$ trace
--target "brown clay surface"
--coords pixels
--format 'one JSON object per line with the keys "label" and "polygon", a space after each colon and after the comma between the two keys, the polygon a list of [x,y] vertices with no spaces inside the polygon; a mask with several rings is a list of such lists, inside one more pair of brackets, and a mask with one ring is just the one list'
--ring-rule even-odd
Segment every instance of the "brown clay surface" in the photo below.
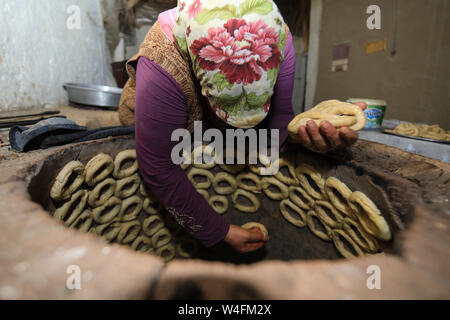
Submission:
{"label": "brown clay surface", "polygon": [[[450,165],[437,161],[417,156],[392,148],[369,142],[359,142],[345,155],[335,155],[330,159],[306,154],[292,156],[316,163],[328,173],[336,174],[348,184],[352,183],[363,189],[372,187],[380,189],[373,194],[380,201],[385,201],[396,235],[385,257],[380,255],[348,260],[321,260],[265,261],[248,265],[235,265],[227,263],[196,260],[178,260],[165,265],[157,258],[150,255],[136,253],[122,246],[110,244],[95,236],[68,229],[52,219],[40,204],[32,201],[28,189],[31,180],[40,170],[48,157],[55,157],[69,148],[100,148],[109,142],[120,144],[127,143],[123,137],[21,154],[2,152],[6,159],[0,163],[0,298],[25,299],[47,298],[52,299],[76,299],[147,298],[160,299],[197,297],[207,299],[259,298],[276,299],[345,299],[450,298],[450,210],[448,206]],[[71,265],[78,265],[82,272],[82,289],[73,291],[66,290],[67,268]],[[365,272],[371,264],[381,268],[381,290],[369,290],[365,284],[369,275]],[[42,186],[34,185],[32,189],[49,187],[43,181]],[[355,179],[349,179],[349,172],[356,173]]]}

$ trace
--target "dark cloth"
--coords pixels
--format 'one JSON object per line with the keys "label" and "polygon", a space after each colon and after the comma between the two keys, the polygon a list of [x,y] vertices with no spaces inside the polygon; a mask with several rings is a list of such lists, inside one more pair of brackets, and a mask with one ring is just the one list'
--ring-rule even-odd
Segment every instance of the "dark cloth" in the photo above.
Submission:
{"label": "dark cloth", "polygon": [[134,135],[134,127],[106,127],[90,130],[85,127],[80,126],[71,120],[60,118],[51,118],[39,122],[31,127],[19,126],[10,129],[9,136],[11,146],[15,151],[23,152],[40,149],[44,149],[56,146],[105,138],[111,136]]}

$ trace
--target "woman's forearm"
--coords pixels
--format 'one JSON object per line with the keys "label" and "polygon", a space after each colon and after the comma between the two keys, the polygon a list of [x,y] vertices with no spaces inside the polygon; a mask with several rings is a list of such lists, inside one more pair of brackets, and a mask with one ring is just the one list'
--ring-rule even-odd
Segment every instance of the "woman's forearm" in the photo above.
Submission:
{"label": "woman's forearm", "polygon": [[185,96],[173,78],[157,65],[146,59],[141,58],[138,63],[135,110],[136,122],[136,148],[138,160],[142,177],[151,190],[171,215],[175,217],[182,227],[206,246],[214,245],[224,239],[229,229],[229,224],[211,208],[203,197],[195,189],[180,166],[173,163],[171,157],[172,148],[177,142],[170,141],[173,130],[185,127],[187,117]]}

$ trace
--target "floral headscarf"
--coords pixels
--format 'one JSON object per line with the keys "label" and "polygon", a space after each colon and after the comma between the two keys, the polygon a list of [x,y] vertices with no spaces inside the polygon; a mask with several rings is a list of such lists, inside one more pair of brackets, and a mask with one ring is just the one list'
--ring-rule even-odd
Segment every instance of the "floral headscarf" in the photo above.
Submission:
{"label": "floral headscarf", "polygon": [[234,127],[243,128],[253,127],[260,123],[265,118],[269,111],[271,98],[281,63],[284,58],[283,52],[286,40],[286,34],[284,21],[275,3],[271,0],[178,0],[178,19],[173,29],[173,36],[178,45],[185,53],[189,54],[194,72],[201,86],[202,93],[208,100],[211,107],[218,117]]}

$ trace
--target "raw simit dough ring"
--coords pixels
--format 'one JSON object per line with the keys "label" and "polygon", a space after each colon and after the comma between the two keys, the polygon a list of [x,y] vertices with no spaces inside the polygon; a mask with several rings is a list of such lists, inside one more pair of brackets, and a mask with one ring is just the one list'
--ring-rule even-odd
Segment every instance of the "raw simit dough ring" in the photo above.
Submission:
{"label": "raw simit dough ring", "polygon": [[[249,172],[245,172],[247,173],[240,173],[237,177],[237,187],[255,193],[261,193],[261,188],[262,188],[260,179],[257,175]],[[253,182],[254,183],[253,187],[252,185],[248,185],[244,183],[244,180],[248,180]]]}
{"label": "raw simit dough ring", "polygon": [[118,235],[121,229],[121,223],[117,220],[115,219],[109,223],[101,225],[96,226],[95,230],[97,234],[101,236],[107,240],[107,241],[112,242]]}
{"label": "raw simit dough ring", "polygon": [[419,128],[415,125],[411,123],[405,123],[402,123],[399,125],[394,129],[394,133],[402,135],[417,136],[419,136]]}
{"label": "raw simit dough ring", "polygon": [[163,227],[155,233],[152,237],[152,244],[153,248],[157,249],[169,243],[172,239],[172,237],[169,230],[167,228]]}
{"label": "raw simit dough ring", "polygon": [[[136,150],[124,150],[117,154],[117,155],[114,161],[114,166],[113,175],[116,179],[120,179],[131,176],[131,175],[135,174],[138,170],[138,163],[136,157]],[[132,165],[125,169],[122,168],[122,166],[125,161],[129,161],[130,160],[134,161]]]}
{"label": "raw simit dough ring", "polygon": [[[211,185],[214,178],[213,174],[207,170],[203,169],[193,168],[189,171],[188,176],[188,178],[197,190],[198,189],[208,189]],[[195,176],[201,176],[206,177],[206,181],[202,182],[196,182],[195,180]]]}
{"label": "raw simit dough ring", "polygon": [[[196,168],[203,169],[211,169],[215,167],[216,163],[214,158],[215,154],[214,150],[211,146],[207,145],[201,145],[203,146],[196,147],[192,152],[191,156],[192,162],[192,166]],[[205,157],[208,162],[204,163]]]}
{"label": "raw simit dough ring", "polygon": [[330,201],[334,206],[337,209],[346,216],[351,218],[355,218],[353,212],[348,204],[348,199],[353,192],[343,183],[335,177],[329,177],[325,182],[324,190]]}
{"label": "raw simit dough ring", "polygon": [[114,195],[118,198],[123,199],[127,198],[135,194],[139,187],[141,182],[141,180],[138,174],[137,174],[132,175],[132,176],[121,179],[117,181]]}
{"label": "raw simit dough ring", "polygon": [[[275,178],[271,177],[265,177],[261,179],[262,190],[266,195],[266,196],[274,200],[280,200],[287,199],[289,195],[289,190],[287,186]],[[272,185],[276,187],[281,191],[279,192],[275,192],[271,191],[269,187]]]}
{"label": "raw simit dough ring", "polygon": [[[133,196],[129,198],[122,201],[122,203],[119,216],[122,222],[127,222],[136,219],[143,207],[142,199],[138,196]],[[131,209],[134,205],[134,209],[133,209],[129,212],[128,212],[130,207]]]}
{"label": "raw simit dough ring", "polygon": [[175,248],[172,244],[168,244],[166,245],[161,247],[157,249],[155,253],[160,257],[166,262],[170,261],[171,260],[175,257],[176,253]]}
{"label": "raw simit dough ring", "polygon": [[183,236],[185,237],[180,238],[180,242],[177,246],[177,253],[182,257],[187,258],[191,258],[195,256],[197,252],[198,248],[198,244],[197,241],[188,236]]}
{"label": "raw simit dough ring", "polygon": [[95,208],[101,206],[106,203],[106,201],[110,199],[114,194],[116,187],[116,182],[114,179],[110,178],[105,180],[104,180],[95,186],[93,190],[89,193],[88,202],[90,206],[90,207]]}
{"label": "raw simit dough ring", "polygon": [[111,174],[114,169],[114,164],[113,160],[111,156],[103,153],[100,153],[91,159],[87,164],[85,168],[85,181],[90,187],[94,186],[105,179]]}
{"label": "raw simit dough ring", "polygon": [[422,137],[437,140],[448,140],[448,133],[438,125],[422,125],[418,127],[419,133],[419,135]]}
{"label": "raw simit dough ring", "polygon": [[269,235],[267,228],[262,224],[257,222],[249,222],[244,224],[241,227],[245,229],[251,229],[255,227],[259,228],[265,237]]}
{"label": "raw simit dough ring", "polygon": [[[212,181],[212,184],[215,192],[220,195],[228,195],[233,193],[237,188],[237,183],[235,178],[229,174],[225,172],[220,172],[215,175],[215,176]],[[218,184],[223,181],[227,182],[230,186],[223,187]]]}
{"label": "raw simit dough ring", "polygon": [[[289,187],[289,199],[295,204],[301,208],[305,210],[309,210],[314,208],[315,202],[315,200],[310,196],[308,194],[303,188],[294,186],[290,186],[292,187]],[[299,197],[297,194],[298,192],[300,195]]]}
{"label": "raw simit dough ring", "polygon": [[[288,199],[287,199],[280,201],[280,209],[281,213],[286,220],[295,226],[301,228],[306,226],[306,215],[304,211],[293,203],[293,202]],[[287,207],[289,207],[301,218],[299,219],[294,218],[288,210]]]}
{"label": "raw simit dough ring", "polygon": [[318,125],[325,120],[329,121],[335,128],[348,127],[353,130],[358,131],[364,128],[366,123],[366,118],[364,112],[359,106],[349,103],[336,100],[329,100],[321,103],[309,110],[296,116],[289,124],[288,127],[289,135],[294,142],[299,142],[300,140],[298,134],[299,127],[307,124],[308,121],[312,120]]}
{"label": "raw simit dough ring", "polygon": [[131,245],[131,249],[132,248],[137,251],[142,252],[147,252],[152,249],[152,239],[144,235],[141,235],[136,238]]}
{"label": "raw simit dough ring", "polygon": [[[248,213],[252,213],[257,212],[260,206],[260,203],[257,197],[253,194],[245,190],[239,189],[234,192],[232,196],[232,200],[234,207],[238,210],[242,212]],[[239,196],[242,196],[247,198],[252,204],[251,206],[239,204],[237,201]]]}
{"label": "raw simit dough ring", "polygon": [[[298,186],[299,182],[296,176],[295,171],[295,167],[289,160],[281,158],[277,160],[279,170],[275,175],[275,177],[283,183],[287,185],[294,186]],[[287,167],[290,176],[286,176],[281,172],[281,168],[284,168],[282,167]]]}
{"label": "raw simit dough ring", "polygon": [[139,234],[141,230],[141,225],[139,221],[136,220],[125,223],[123,223],[117,236],[117,241],[120,243],[124,244],[128,244],[132,242],[136,239]]}
{"label": "raw simit dough ring", "polygon": [[[317,215],[315,211],[311,210],[307,213],[307,215],[306,222],[311,232],[317,236],[318,237],[325,241],[330,241],[332,240],[330,236],[329,235],[331,231],[330,227],[323,223]],[[324,228],[326,232],[317,229],[316,225],[314,221],[314,216]]]}
{"label": "raw simit dough ring", "polygon": [[54,216],[57,220],[63,221],[66,226],[70,226],[82,213],[85,209],[87,201],[88,193],[84,190],[80,190],[72,195],[71,199],[62,206],[55,211]]}
{"label": "raw simit dough ring", "polygon": [[[226,213],[228,209],[228,199],[224,196],[218,195],[214,195],[210,197],[208,201],[209,204],[217,213],[222,214]],[[217,205],[216,203],[218,202],[222,204],[221,205]]]}
{"label": "raw simit dough ring", "polygon": [[153,199],[147,197],[146,199],[145,197],[143,204],[143,211],[150,215],[158,214],[159,212],[163,210],[163,206],[160,203]]}
{"label": "raw simit dough ring", "polygon": [[92,210],[92,215],[96,223],[101,224],[105,224],[110,222],[120,214],[121,207],[121,203],[120,199],[114,197],[110,197],[102,206],[96,208]]}
{"label": "raw simit dough ring", "polygon": [[[83,184],[85,178],[84,175],[84,166],[81,162],[77,161],[71,161],[65,165],[63,169],[59,171],[51,188],[50,192],[50,196],[53,200],[58,201],[65,200],[69,199],[74,192]],[[76,178],[72,179],[74,174]]]}
{"label": "raw simit dough ring", "polygon": [[159,230],[164,227],[164,223],[162,221],[161,217],[157,215],[153,215],[148,218],[144,220],[142,228],[143,228],[143,232],[148,236],[151,237]]}
{"label": "raw simit dough ring", "polygon": [[[300,184],[306,191],[310,196],[317,200],[320,200],[324,198],[324,187],[325,181],[320,173],[319,173],[313,168],[306,164],[302,164],[297,167],[295,171],[296,175],[300,182]],[[307,177],[308,176],[315,184],[319,188],[320,192],[316,191],[310,183]]]}
{"label": "raw simit dough ring", "polygon": [[[314,210],[316,213],[318,218],[325,224],[332,228],[342,228],[343,226],[344,220],[343,222],[343,217],[333,206],[330,202],[326,201],[316,201],[315,205]],[[331,213],[332,217],[328,214]],[[326,210],[324,209],[328,209],[328,211]]]}
{"label": "raw simit dough ring", "polygon": [[93,223],[93,220],[92,215],[89,209],[86,209],[73,223],[70,227],[70,228],[74,228],[79,229],[79,230],[84,232],[88,232],[91,227]]}
{"label": "raw simit dough ring", "polygon": [[379,239],[386,241],[390,240],[392,236],[389,226],[379,210],[375,204],[363,193],[359,191],[355,191],[349,198],[349,204],[361,224],[368,233],[374,236]]}
{"label": "raw simit dough ring", "polygon": [[362,248],[369,252],[375,252],[379,251],[379,246],[377,240],[365,231],[360,224],[353,220],[349,218],[344,218],[344,231]]}
{"label": "raw simit dough ring", "polygon": [[[348,235],[342,230],[338,229],[333,229],[330,233],[332,239],[334,243],[336,248],[343,257],[348,258],[355,258],[355,257],[364,255],[364,254],[357,244],[353,241],[351,237]],[[340,238],[344,238],[352,247],[356,254],[356,255],[352,253],[347,249],[345,247],[344,242]]]}

